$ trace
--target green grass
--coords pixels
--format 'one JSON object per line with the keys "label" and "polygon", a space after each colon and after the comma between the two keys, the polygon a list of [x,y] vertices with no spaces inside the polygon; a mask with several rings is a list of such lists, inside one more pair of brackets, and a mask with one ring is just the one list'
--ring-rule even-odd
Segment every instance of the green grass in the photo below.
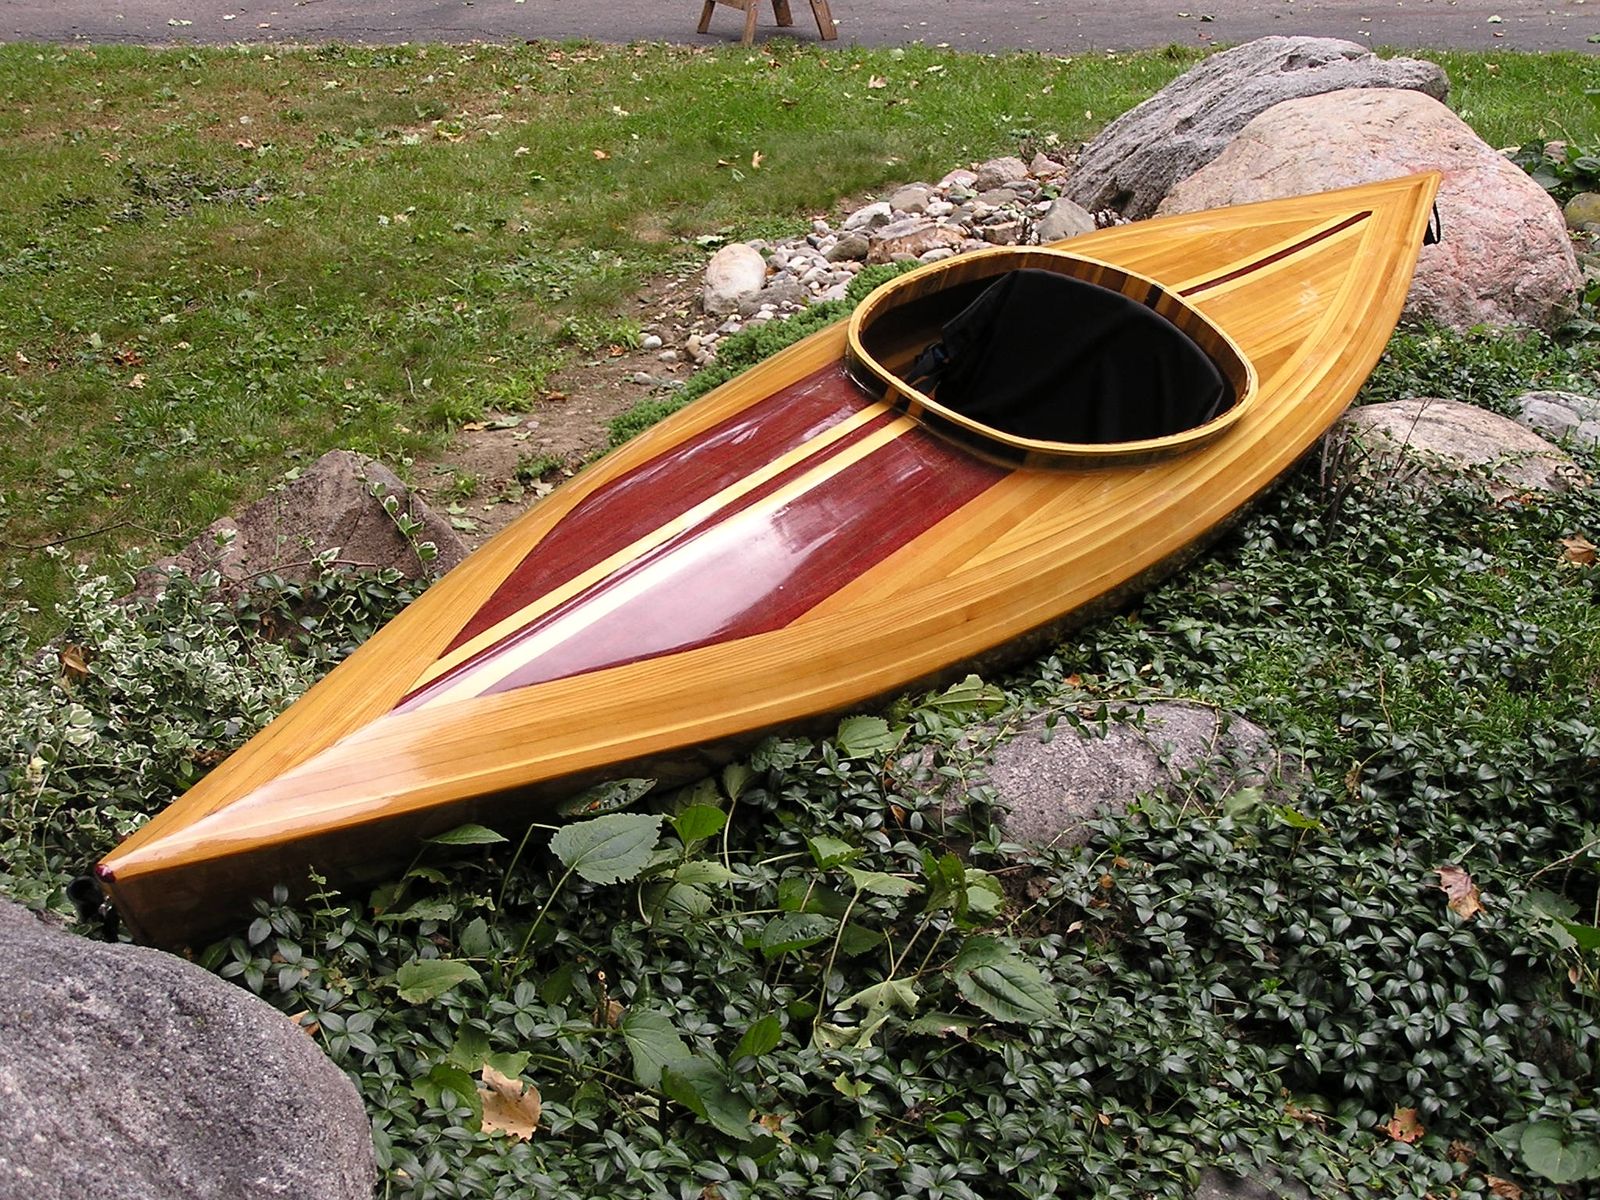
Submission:
{"label": "green grass", "polygon": [[[630,336],[628,298],[650,274],[704,257],[696,237],[792,234],[839,198],[942,172],[972,158],[1079,141],[1195,61],[1186,49],[1131,55],[971,57],[921,47],[873,52],[780,46],[761,51],[542,45],[512,47],[271,50],[46,49],[0,45],[0,153],[6,164],[0,257],[0,576],[18,576],[23,596],[44,607],[61,595],[63,563],[33,548],[67,539],[74,557],[104,565],[121,549],[171,549],[295,462],[339,445],[378,455],[402,468],[489,408],[537,408],[550,373],[575,353]],[[1495,144],[1548,135],[1600,141],[1600,113],[1568,101],[1595,83],[1596,62],[1579,56],[1447,55],[1460,110]]]}
{"label": "green grass", "polygon": [[0,151],[7,161],[6,202],[0,211],[0,499],[6,571],[23,577],[23,594],[44,605],[60,593],[60,562],[24,548],[105,529],[72,545],[91,560],[127,546],[171,547],[252,493],[290,461],[343,445],[404,463],[487,409],[537,407],[548,375],[571,352],[638,335],[620,316],[646,276],[705,254],[694,238],[710,233],[792,232],[840,196],[943,171],[957,162],[1054,136],[1070,143],[1167,80],[1190,60],[1183,54],[1059,61],[1026,55],[987,60],[921,49],[873,54],[782,48],[770,53],[538,45],[509,48],[264,51],[41,50],[0,46]]}

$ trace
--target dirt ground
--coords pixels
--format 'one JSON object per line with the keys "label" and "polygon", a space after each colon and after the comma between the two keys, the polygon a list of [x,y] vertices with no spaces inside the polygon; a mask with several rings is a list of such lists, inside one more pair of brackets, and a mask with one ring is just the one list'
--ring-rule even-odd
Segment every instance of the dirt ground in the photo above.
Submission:
{"label": "dirt ground", "polygon": [[[437,512],[448,514],[468,547],[475,549],[607,448],[610,421],[660,389],[635,378],[645,374],[659,381],[688,378],[696,368],[686,361],[662,362],[662,350],[679,348],[690,334],[713,326],[699,311],[701,276],[695,269],[687,274],[653,279],[637,298],[637,320],[644,331],[662,337],[663,347],[648,349],[613,346],[604,353],[575,360],[552,378],[548,392],[528,413],[490,413],[462,428],[443,455],[417,463],[412,471],[416,490]],[[471,497],[456,496],[453,481],[468,475],[479,482]],[[537,478],[519,478],[519,472],[536,459],[554,463]]]}

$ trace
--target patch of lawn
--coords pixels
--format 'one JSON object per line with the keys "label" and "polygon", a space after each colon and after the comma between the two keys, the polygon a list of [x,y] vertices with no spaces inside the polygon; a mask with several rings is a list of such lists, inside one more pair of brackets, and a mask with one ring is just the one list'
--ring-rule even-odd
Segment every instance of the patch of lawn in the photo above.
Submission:
{"label": "patch of lawn", "polygon": [[8,160],[7,201],[0,213],[0,444],[4,568],[40,606],[60,595],[61,565],[27,548],[71,537],[74,553],[100,563],[119,549],[176,545],[292,463],[339,445],[404,463],[489,409],[536,409],[549,374],[567,355],[615,340],[625,303],[646,276],[705,254],[694,238],[717,231],[789,233],[841,196],[943,171],[956,162],[1027,144],[1075,141],[1188,65],[1186,53],[1059,60],[1027,55],[980,59],[931,50],[820,52],[801,47],[715,54],[677,47],[520,47],[184,51],[0,49],[0,144]]}

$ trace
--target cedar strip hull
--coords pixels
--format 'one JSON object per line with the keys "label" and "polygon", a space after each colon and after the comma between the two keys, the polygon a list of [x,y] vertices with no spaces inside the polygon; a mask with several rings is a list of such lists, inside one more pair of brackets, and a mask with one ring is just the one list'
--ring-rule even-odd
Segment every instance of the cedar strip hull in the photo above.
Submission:
{"label": "cedar strip hull", "polygon": [[1148,453],[1078,462],[982,453],[919,420],[917,399],[851,372],[845,328],[825,330],[770,359],[626,445],[554,493],[449,574],[236,754],[104,859],[98,875],[138,938],[164,944],[191,942],[223,929],[277,881],[295,886],[313,866],[340,882],[373,878],[412,855],[416,840],[470,820],[514,829],[558,798],[599,779],[646,773],[681,779],[761,734],[860,706],[1023,644],[1154,579],[1205,543],[1307,451],[1347,405],[1378,359],[1402,307],[1438,184],[1435,174],[1325,194],[1137,223],[1063,242],[1074,257],[1156,281],[1221,332],[1249,366],[1255,394],[1217,432]]}

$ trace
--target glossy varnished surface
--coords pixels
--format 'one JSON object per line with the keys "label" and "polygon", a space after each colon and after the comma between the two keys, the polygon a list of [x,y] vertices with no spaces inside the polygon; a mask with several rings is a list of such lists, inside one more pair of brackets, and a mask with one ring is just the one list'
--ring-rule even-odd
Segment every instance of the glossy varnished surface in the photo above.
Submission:
{"label": "glossy varnished surface", "polygon": [[1148,463],[1077,469],[996,466],[931,433],[845,377],[845,331],[830,329],[762,364],[617,452],[558,491],[449,575],[257,738],[104,861],[101,876],[140,936],[170,943],[202,933],[275,880],[299,881],[312,863],[339,877],[410,855],[411,839],[469,820],[516,823],[549,798],[595,778],[646,770],[746,735],[883,696],[1033,631],[1151,574],[1220,525],[1298,458],[1346,405],[1380,353],[1403,301],[1437,181],[1432,176],[1322,196],[1147,222],[1074,239],[1072,253],[1153,279],[1191,305],[1236,344],[1259,380],[1257,401],[1207,447]]}

